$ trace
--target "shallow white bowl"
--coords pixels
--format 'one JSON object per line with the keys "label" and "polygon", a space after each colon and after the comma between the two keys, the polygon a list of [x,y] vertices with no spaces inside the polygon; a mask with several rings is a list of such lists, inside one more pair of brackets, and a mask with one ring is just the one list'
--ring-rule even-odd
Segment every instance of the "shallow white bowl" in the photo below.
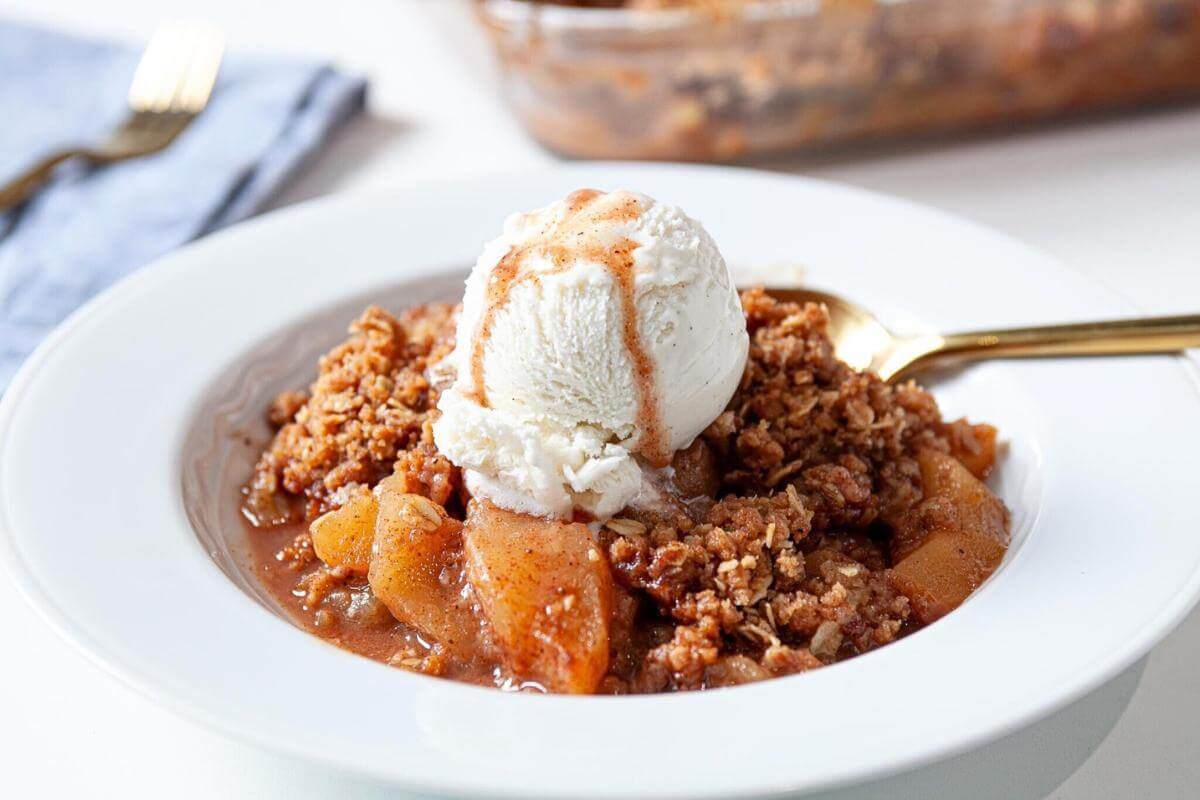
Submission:
{"label": "shallow white bowl", "polygon": [[925,208],[826,183],[729,169],[595,164],[536,174],[420,186],[396,195],[339,197],[270,215],[180,250],[93,301],[61,327],[26,365],[0,404],[0,553],[20,588],[50,623],[111,673],[165,703],[241,738],[420,790],[484,796],[746,797],[809,790],[865,780],[960,752],[1048,714],[1100,684],[1141,656],[1182,618],[1200,595],[1200,508],[1192,497],[1200,470],[1200,418],[1195,368],[1176,357],[995,363],[937,377],[931,385],[948,415],[968,414],[998,424],[1007,447],[994,486],[1014,512],[1015,542],[1000,570],[956,613],[898,643],[832,668],[734,689],[668,696],[575,698],[511,695],[405,673],[336,649],[282,621],[242,570],[236,489],[255,453],[241,438],[263,437],[261,411],[271,392],[310,380],[314,355],[340,338],[345,324],[372,297],[392,306],[448,294],[507,213],[543,204],[581,186],[636,189],[683,207],[706,224],[736,270],[804,267],[810,282],[860,300],[896,329],[955,329],[1115,316],[1130,311],[1118,299],[1016,242]]}

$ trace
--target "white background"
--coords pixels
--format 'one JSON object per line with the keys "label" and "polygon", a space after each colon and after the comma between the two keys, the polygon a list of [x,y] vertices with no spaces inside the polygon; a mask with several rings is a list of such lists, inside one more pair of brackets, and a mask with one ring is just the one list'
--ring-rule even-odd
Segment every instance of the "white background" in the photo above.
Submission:
{"label": "white background", "polygon": [[[1200,311],[1200,107],[917,146],[881,148],[849,155],[775,161],[760,166],[844,181],[925,202],[1015,235],[1121,292],[1150,313]],[[371,112],[341,133],[313,166],[278,200],[278,206],[333,191],[396,186],[413,179],[550,164],[555,159],[527,140],[496,98],[488,51],[458,0],[207,0],[202,4],[173,0],[0,0],[0,13],[77,31],[141,41],[164,19],[206,19],[226,29],[232,49],[323,57],[371,78]],[[6,581],[0,578],[0,794],[10,797],[227,797],[242,798],[397,797],[394,792],[233,742],[171,715],[98,671],[41,623]],[[929,797],[1011,798],[1192,797],[1200,783],[1200,679],[1200,613],[1195,613],[1145,660],[1087,698],[1026,731],[942,764],[835,796],[840,798]],[[1130,546],[1154,531],[1130,531]]]}

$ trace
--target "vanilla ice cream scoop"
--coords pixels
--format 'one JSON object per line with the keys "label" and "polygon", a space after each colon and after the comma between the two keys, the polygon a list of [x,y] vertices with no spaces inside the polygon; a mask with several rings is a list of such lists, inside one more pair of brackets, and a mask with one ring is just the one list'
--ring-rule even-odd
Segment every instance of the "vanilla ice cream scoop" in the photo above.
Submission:
{"label": "vanilla ice cream scoop", "polygon": [[645,471],[667,466],[674,452],[687,446],[724,409],[741,379],[747,356],[748,338],[740,303],[725,262],[707,231],[679,210],[634,192],[581,190],[545,208],[508,218],[501,236],[486,246],[467,281],[455,350],[448,360],[457,372],[454,382],[442,395],[433,432],[438,449],[463,470],[469,491],[508,509],[537,515],[568,517],[578,510],[605,519],[631,503],[647,483]]}

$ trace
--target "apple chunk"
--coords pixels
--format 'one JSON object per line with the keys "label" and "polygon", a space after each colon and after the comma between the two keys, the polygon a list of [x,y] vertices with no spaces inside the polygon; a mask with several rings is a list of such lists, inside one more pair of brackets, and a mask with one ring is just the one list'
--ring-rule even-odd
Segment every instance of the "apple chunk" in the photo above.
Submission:
{"label": "apple chunk", "polygon": [[991,537],[973,532],[959,533],[946,532],[932,535],[915,551],[891,571],[892,584],[908,598],[916,617],[924,624],[931,623],[958,607],[996,569],[1003,557],[1006,548]]}
{"label": "apple chunk", "polygon": [[989,475],[996,461],[997,447],[997,428],[986,424],[969,424],[965,419],[949,424],[951,455],[964,465],[976,478],[983,480]]}
{"label": "apple chunk", "polygon": [[376,524],[377,503],[373,495],[364,493],[355,496],[342,506],[326,513],[314,520],[310,526],[314,551],[320,560],[330,567],[341,567],[357,574],[367,574]]}
{"label": "apple chunk", "polygon": [[918,456],[924,491],[927,497],[944,498],[952,505],[960,528],[989,536],[1006,547],[1008,542],[1007,512],[1002,502],[977,478],[961,463],[953,457],[934,450],[924,450]]}
{"label": "apple chunk", "polygon": [[462,524],[447,515],[443,508],[427,498],[394,490],[382,485],[378,494],[378,511],[368,573],[368,581],[375,595],[396,618],[435,640],[449,651],[464,657],[472,657],[479,653],[480,625],[465,587],[462,560]]}
{"label": "apple chunk", "polygon": [[910,600],[916,618],[927,625],[957,607],[999,566],[1009,540],[1006,508],[965,466],[952,456],[928,449],[918,455],[925,499],[901,518],[895,527],[891,546],[895,567],[891,570],[892,583]]}
{"label": "apple chunk", "polygon": [[592,693],[607,672],[609,657],[609,626],[614,590],[609,566],[585,525],[531,517],[500,509],[486,502],[473,502],[464,529],[467,569],[478,600],[490,624],[507,666],[519,677],[539,682],[551,692]]}

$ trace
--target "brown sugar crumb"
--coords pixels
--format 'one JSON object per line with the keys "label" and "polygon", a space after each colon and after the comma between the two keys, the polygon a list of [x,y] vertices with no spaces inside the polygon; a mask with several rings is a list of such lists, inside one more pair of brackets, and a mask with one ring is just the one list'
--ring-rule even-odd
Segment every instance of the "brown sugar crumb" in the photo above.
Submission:
{"label": "brown sugar crumb", "polygon": [[427,648],[415,643],[406,643],[402,647],[388,657],[386,663],[393,666],[413,672],[434,676],[440,676],[446,673],[447,666],[447,657],[443,648],[436,644],[431,647]]}
{"label": "brown sugar crumb", "polygon": [[399,454],[394,465],[394,474],[404,475],[407,492],[423,495],[441,506],[450,506],[462,490],[461,474],[458,469],[446,458],[436,451],[432,443],[432,433],[425,431],[422,435],[422,441],[412,449]]}
{"label": "brown sugar crumb", "polygon": [[296,414],[308,401],[308,394],[300,391],[285,391],[277,396],[272,402],[267,413],[269,423],[275,428],[279,428],[293,420]]}
{"label": "brown sugar crumb", "polygon": [[344,585],[349,577],[348,572],[341,568],[330,568],[323,565],[314,571],[307,574],[296,583],[296,593],[303,593],[304,605],[310,609],[314,609],[321,605],[336,590]]}
{"label": "brown sugar crumb", "polygon": [[[425,422],[439,395],[428,377],[428,370],[453,349],[454,305],[431,304],[415,307],[396,318],[376,306],[369,308],[350,326],[350,338],[320,359],[318,376],[306,396],[292,391],[279,396],[272,405],[268,417],[281,426],[270,448],[261,456],[246,491],[246,509],[253,519],[275,521],[283,494],[298,495],[307,499],[306,516],[312,518],[338,504],[338,492],[349,487],[371,485],[392,472],[398,460],[411,460],[413,447],[432,448],[432,437]],[[457,483],[448,464],[429,455],[418,469],[432,496],[448,496]]]}
{"label": "brown sugar crumb", "polygon": [[289,570],[296,571],[303,569],[311,564],[317,559],[313,547],[311,534],[306,531],[295,536],[293,540],[275,553],[275,560],[286,565]]}

